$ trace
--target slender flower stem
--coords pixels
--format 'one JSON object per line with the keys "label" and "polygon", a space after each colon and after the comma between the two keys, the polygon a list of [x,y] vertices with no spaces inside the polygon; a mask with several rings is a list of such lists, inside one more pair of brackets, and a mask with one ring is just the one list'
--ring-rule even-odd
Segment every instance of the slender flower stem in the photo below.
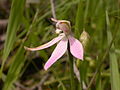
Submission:
{"label": "slender flower stem", "polygon": [[69,61],[70,69],[70,73],[71,85],[71,90],[75,90],[75,83],[74,78],[74,74],[73,61],[73,57],[70,52],[70,48],[68,43],[68,53]]}

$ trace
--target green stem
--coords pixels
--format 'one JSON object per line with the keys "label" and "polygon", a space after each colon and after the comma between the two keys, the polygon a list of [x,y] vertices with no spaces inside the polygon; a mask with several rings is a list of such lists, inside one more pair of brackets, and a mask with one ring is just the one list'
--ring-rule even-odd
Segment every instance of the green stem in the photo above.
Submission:
{"label": "green stem", "polygon": [[74,78],[74,74],[73,61],[73,56],[71,55],[69,45],[68,46],[68,53],[69,61],[70,69],[70,73],[71,85],[71,90],[75,90],[75,83]]}

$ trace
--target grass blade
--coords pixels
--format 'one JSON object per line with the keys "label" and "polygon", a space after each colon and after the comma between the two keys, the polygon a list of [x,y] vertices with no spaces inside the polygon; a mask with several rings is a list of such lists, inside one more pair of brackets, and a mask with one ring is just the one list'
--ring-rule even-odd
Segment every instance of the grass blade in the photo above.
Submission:
{"label": "grass blade", "polygon": [[[111,89],[114,90],[120,90],[120,78],[118,68],[117,57],[114,51],[110,51],[109,53],[110,63],[110,69],[111,77],[110,75],[111,81]],[[112,35],[110,29],[110,23],[108,15],[108,13],[106,10],[106,15],[107,29],[107,33],[108,45],[109,45],[112,39]],[[114,43],[111,48],[112,50],[116,50],[115,49]]]}
{"label": "grass blade", "polygon": [[23,15],[23,11],[25,0],[12,0],[12,5],[10,15],[7,29],[7,33],[4,48],[5,46],[3,53],[3,59],[1,68],[0,72],[1,70],[0,75],[0,79],[2,75],[2,70],[5,62],[12,48],[15,41],[16,36],[16,32],[20,25],[21,20],[21,16],[23,16],[22,13]]}
{"label": "grass blade", "polygon": [[79,36],[83,29],[83,26],[84,22],[83,24],[84,16],[84,2],[81,0],[80,0],[78,5],[78,9],[76,15],[75,29],[75,37],[78,38],[79,38]]}
{"label": "grass blade", "polygon": [[21,45],[16,54],[14,58],[12,59],[14,59],[12,64],[8,72],[4,85],[3,90],[13,90],[11,89],[13,84],[19,76],[21,70],[25,60],[25,56],[24,55],[25,51],[23,47],[23,45]]}

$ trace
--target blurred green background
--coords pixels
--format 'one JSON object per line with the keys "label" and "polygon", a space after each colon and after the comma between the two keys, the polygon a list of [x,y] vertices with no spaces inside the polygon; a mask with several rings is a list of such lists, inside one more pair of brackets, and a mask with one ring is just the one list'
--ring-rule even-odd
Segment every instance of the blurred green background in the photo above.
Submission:
{"label": "blurred green background", "polygon": [[120,0],[0,0],[0,67],[1,65],[0,72],[0,90],[67,90],[71,90],[70,81],[70,72],[67,54],[66,54],[59,60],[49,69],[46,71],[42,68],[50,56],[56,45],[44,50],[33,52],[26,51],[23,46],[33,47],[41,45],[52,39],[57,36],[55,33],[55,24],[49,19],[53,17],[51,4],[52,6],[52,3],[55,9],[56,18],[60,20],[67,20],[71,22],[72,30],[74,36],[82,42],[84,46],[85,50],[84,57],[84,61],[77,60],[74,58],[76,69],[74,74],[75,84],[75,90],[120,90],[120,72],[119,74],[120,68]]}

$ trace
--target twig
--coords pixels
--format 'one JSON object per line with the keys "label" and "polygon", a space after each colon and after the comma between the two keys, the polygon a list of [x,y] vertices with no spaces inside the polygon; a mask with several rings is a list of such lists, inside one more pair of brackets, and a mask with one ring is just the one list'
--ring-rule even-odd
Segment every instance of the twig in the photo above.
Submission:
{"label": "twig", "polygon": [[42,90],[42,87],[41,87],[46,79],[48,78],[50,74],[48,72],[41,80],[39,83],[30,88],[29,87],[25,87],[25,86],[18,82],[15,83],[15,85],[22,89],[29,90],[35,90],[35,88],[39,88],[39,90]]}
{"label": "twig", "polygon": [[41,80],[38,84],[33,86],[31,89],[33,90],[37,87],[42,89],[42,87],[41,87],[45,81],[50,75],[48,72]]}
{"label": "twig", "polygon": [[6,19],[2,20],[0,20],[0,29],[5,28],[7,26],[8,22],[8,20]]}
{"label": "twig", "polygon": [[18,82],[16,82],[15,85],[20,88],[26,90],[33,90],[30,88],[26,87],[20,83]]}
{"label": "twig", "polygon": [[54,0],[50,0],[51,5],[51,9],[53,18],[57,19],[56,18],[55,9],[54,3]]}

